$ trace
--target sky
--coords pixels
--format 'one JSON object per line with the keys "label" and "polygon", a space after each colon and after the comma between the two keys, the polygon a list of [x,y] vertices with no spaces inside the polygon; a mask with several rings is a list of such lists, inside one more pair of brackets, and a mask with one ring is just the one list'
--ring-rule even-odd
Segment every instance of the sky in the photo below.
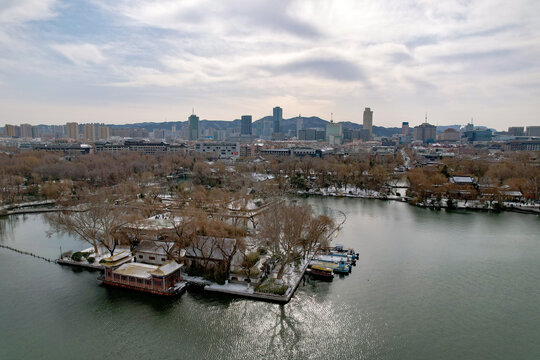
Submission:
{"label": "sky", "polygon": [[441,125],[473,123],[503,130],[510,126],[540,125],[540,0],[377,0],[268,0],[162,0],[0,0],[0,124],[62,124],[69,121],[116,123],[185,121],[194,109],[201,119],[232,120],[249,113],[256,119],[271,114],[273,106],[282,106],[284,118],[299,116],[319,116],[323,118],[361,123],[364,107],[374,110],[374,126],[399,126],[406,120],[413,126],[423,122],[427,113],[429,123]]}

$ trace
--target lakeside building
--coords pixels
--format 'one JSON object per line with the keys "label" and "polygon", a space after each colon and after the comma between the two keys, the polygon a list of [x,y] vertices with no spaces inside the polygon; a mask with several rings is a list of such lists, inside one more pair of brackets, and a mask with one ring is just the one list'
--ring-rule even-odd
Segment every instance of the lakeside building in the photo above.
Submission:
{"label": "lakeside building", "polygon": [[146,240],[140,242],[136,247],[133,252],[134,257],[136,262],[151,264],[160,266],[165,264],[170,260],[167,253],[167,250],[173,251],[174,243],[170,243],[161,241],[150,241]]}
{"label": "lakeside building", "polygon": [[178,291],[177,285],[181,280],[181,276],[180,272],[182,265],[172,260],[160,266],[133,262],[133,256],[128,251],[124,251],[104,259],[101,262],[105,269],[101,279],[104,284],[136,290],[162,295],[175,295]]}

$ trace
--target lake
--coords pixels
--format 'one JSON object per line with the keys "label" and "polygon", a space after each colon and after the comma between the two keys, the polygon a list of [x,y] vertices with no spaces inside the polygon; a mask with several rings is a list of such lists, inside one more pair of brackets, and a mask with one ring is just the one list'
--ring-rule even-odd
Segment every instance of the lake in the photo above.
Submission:
{"label": "lake", "polygon": [[[168,299],[125,290],[98,286],[96,278],[99,273],[72,269],[0,248],[0,359],[114,358],[119,359],[258,359],[262,358],[323,359],[539,359],[540,353],[540,217],[533,215],[419,209],[404,203],[362,199],[336,198],[311,198],[299,200],[309,202],[318,212],[341,210],[348,219],[332,243],[355,248],[361,255],[351,274],[328,283],[310,280],[300,286],[290,304],[280,305],[189,290],[180,298]],[[66,236],[46,235],[50,228],[41,214],[0,218],[0,243],[55,259],[62,250],[87,248],[86,244]]]}

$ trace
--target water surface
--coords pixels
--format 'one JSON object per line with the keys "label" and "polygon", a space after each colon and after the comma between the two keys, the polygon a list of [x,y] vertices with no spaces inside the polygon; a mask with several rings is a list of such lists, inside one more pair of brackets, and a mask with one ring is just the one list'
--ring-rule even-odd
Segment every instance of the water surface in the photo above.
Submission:
{"label": "water surface", "polygon": [[[198,292],[189,292],[173,300],[128,291],[97,286],[96,273],[63,267],[0,248],[0,359],[100,358],[135,359],[198,359],[221,358],[256,359],[261,358],[352,359],[538,359],[540,354],[540,220],[538,216],[509,213],[449,212],[415,208],[403,203],[356,199],[312,198],[307,200],[320,212],[329,208],[343,210],[348,220],[334,242],[356,248],[360,253],[360,259],[352,274],[329,283],[310,281],[299,289],[290,304],[280,305]],[[61,250],[86,248],[85,244],[65,236],[47,236],[48,227],[41,214],[0,218],[0,243],[54,258]]]}

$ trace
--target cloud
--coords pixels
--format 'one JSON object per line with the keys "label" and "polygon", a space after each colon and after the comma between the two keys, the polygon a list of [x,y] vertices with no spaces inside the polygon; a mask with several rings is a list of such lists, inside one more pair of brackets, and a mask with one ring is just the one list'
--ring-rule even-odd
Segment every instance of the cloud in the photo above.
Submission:
{"label": "cloud", "polygon": [[16,25],[31,21],[41,20],[53,17],[56,14],[54,10],[57,0],[5,0],[0,3],[0,24],[7,24]]}
{"label": "cloud", "polygon": [[538,87],[534,85],[540,73],[540,64],[535,60],[540,57],[540,2],[533,0],[514,0],[511,7],[505,0],[383,0],[379,1],[365,0],[182,0],[82,0],[76,3],[62,4],[49,0],[15,0],[0,4],[0,78],[5,95],[39,92],[39,86],[21,92],[29,73],[42,80],[43,88],[54,87],[59,102],[74,98],[71,83],[76,83],[86,98],[96,102],[105,101],[103,93],[114,94],[115,101],[129,103],[138,98],[143,105],[148,98],[161,99],[147,104],[160,113],[159,103],[202,108],[213,118],[235,118],[237,111],[263,115],[276,103],[284,104],[285,112],[308,114],[334,112],[339,106],[342,118],[354,121],[365,105],[375,108],[378,122],[391,125],[402,120],[414,121],[416,114],[420,122],[425,110],[440,118],[439,123],[473,116],[488,119],[494,127],[511,119],[533,121],[532,115],[540,110]]}
{"label": "cloud", "polygon": [[87,44],[54,44],[50,46],[72,62],[77,65],[100,64],[104,62],[106,58],[102,53],[99,47],[95,45],[86,43]]}

